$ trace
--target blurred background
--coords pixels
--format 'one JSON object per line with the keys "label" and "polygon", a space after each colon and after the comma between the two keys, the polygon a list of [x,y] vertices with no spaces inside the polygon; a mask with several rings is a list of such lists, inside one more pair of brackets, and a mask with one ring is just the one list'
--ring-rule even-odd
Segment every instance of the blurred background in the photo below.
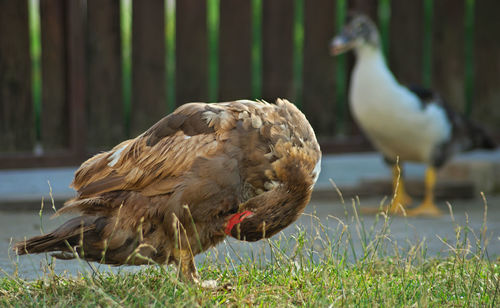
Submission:
{"label": "blurred background", "polygon": [[500,2],[493,0],[412,0],[408,1],[382,0],[271,0],[155,0],[143,1],[121,0],[0,0],[0,168],[50,167],[77,164],[94,153],[108,149],[126,138],[134,137],[181,104],[192,101],[223,101],[244,98],[262,98],[272,102],[278,97],[288,98],[302,109],[314,128],[326,153],[344,153],[365,151],[373,149],[352,121],[347,103],[347,89],[354,56],[330,57],[328,50],[328,42],[340,28],[349,10],[366,12],[378,23],[388,64],[402,84],[422,84],[439,91],[448,103],[486,127],[498,139],[500,135],[500,39],[500,20],[495,12],[500,11]]}

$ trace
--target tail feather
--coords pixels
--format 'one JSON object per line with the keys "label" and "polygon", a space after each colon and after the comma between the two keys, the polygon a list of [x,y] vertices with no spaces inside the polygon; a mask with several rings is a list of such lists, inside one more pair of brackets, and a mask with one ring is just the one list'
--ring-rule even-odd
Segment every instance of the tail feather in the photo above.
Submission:
{"label": "tail feather", "polygon": [[96,229],[98,217],[82,216],[71,219],[52,232],[44,235],[36,236],[21,242],[16,243],[13,249],[19,255],[48,252],[69,252],[73,251],[70,247],[78,246],[83,234],[88,234]]}
{"label": "tail feather", "polygon": [[33,237],[24,241],[19,242],[14,245],[13,250],[19,255],[39,253],[53,252],[52,256],[61,259],[73,259],[77,257],[90,261],[116,265],[125,264],[133,264],[137,265],[150,263],[150,259],[156,255],[155,249],[146,245],[139,250],[140,255],[147,258],[135,258],[137,246],[138,248],[140,238],[139,234],[120,229],[112,230],[111,234],[105,230],[110,222],[107,217],[87,216],[82,216],[71,219],[52,232],[47,234]]}
{"label": "tail feather", "polygon": [[470,141],[469,146],[466,150],[479,149],[496,149],[497,145],[493,138],[488,134],[484,128],[477,124],[469,120],[467,123],[467,128],[468,136]]}

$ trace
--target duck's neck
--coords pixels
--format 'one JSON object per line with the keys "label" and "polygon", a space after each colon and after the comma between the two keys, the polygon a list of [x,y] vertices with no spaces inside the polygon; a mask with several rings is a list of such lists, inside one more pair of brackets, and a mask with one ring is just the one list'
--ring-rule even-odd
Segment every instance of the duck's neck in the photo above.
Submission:
{"label": "duck's neck", "polygon": [[353,73],[353,81],[359,80],[360,82],[364,83],[364,81],[370,82],[371,85],[398,86],[399,85],[387,66],[384,57],[380,48],[369,44],[364,44],[355,48],[356,58],[356,62]]}
{"label": "duck's neck", "polygon": [[383,61],[384,61],[384,59],[380,48],[381,47],[366,43],[356,47],[355,50],[354,50],[358,59],[374,59],[375,57]]}

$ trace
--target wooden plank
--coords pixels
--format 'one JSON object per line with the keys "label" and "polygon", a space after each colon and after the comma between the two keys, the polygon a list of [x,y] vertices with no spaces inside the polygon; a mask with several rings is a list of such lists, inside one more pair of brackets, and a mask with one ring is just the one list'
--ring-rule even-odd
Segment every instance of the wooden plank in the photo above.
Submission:
{"label": "wooden plank", "polygon": [[352,1],[348,1],[348,4],[349,10],[356,12],[365,14],[369,16],[374,22],[378,24],[378,0],[350,0]]}
{"label": "wooden plank", "polygon": [[286,98],[292,101],[294,100],[293,78],[293,35],[294,1],[286,0],[273,0],[271,1],[263,1],[262,35],[263,49],[263,98],[268,101],[273,102],[278,98]]}
{"label": "wooden plank", "polygon": [[500,75],[500,41],[496,32],[500,27],[500,20],[497,15],[500,10],[500,1],[494,0],[483,0],[475,2],[475,26],[474,39],[475,67],[474,74],[475,78],[474,87],[474,98],[472,106],[472,117],[488,128],[492,132],[496,134],[500,134],[500,108],[498,108],[500,100],[500,89],[499,85]]}
{"label": "wooden plank", "polygon": [[166,95],[165,32],[164,0],[152,0],[148,1],[134,0],[132,4],[132,84],[131,129],[132,136],[136,136],[148,128],[166,114],[167,110]]}
{"label": "wooden plank", "polygon": [[34,113],[32,100],[31,77],[31,66],[29,46],[28,8],[27,1],[5,1],[0,1],[0,132],[0,152],[10,152],[22,150],[32,150],[35,138],[34,119]]}
{"label": "wooden plank", "polygon": [[79,155],[75,155],[74,151],[68,150],[53,150],[40,156],[34,155],[29,152],[18,152],[12,155],[9,155],[4,153],[0,153],[0,169],[14,169],[37,168],[69,166],[78,166],[92,155],[82,153]]}
{"label": "wooden plank", "polygon": [[304,53],[303,57],[304,61],[303,72],[303,110],[306,116],[318,135],[325,136],[333,136],[335,133],[335,121],[336,117],[335,108],[335,59],[329,54],[328,43],[335,34],[335,2],[328,0],[319,0],[315,1],[305,1],[304,38]]}
{"label": "wooden plank", "polygon": [[207,48],[208,44],[207,37],[206,1],[189,0],[176,1],[176,105],[178,106],[191,101],[205,101],[208,99],[207,86],[208,70],[207,72]]}
{"label": "wooden plank", "polygon": [[465,68],[464,49],[465,45],[464,32],[464,20],[465,7],[463,1],[460,5],[454,0],[440,0],[434,2],[433,26],[432,39],[432,70],[433,74],[432,79],[432,84],[434,89],[440,92],[441,96],[452,106],[457,110],[464,111],[465,105]]}
{"label": "wooden plank", "polygon": [[219,69],[219,100],[222,101],[239,99],[244,98],[250,98],[251,94],[251,49],[252,31],[251,8],[251,0],[220,0],[220,6]]}
{"label": "wooden plank", "polygon": [[41,123],[41,137],[44,151],[48,152],[69,147],[69,136],[68,105],[66,94],[66,59],[65,20],[65,0],[40,0],[41,29],[42,63],[42,90]]}
{"label": "wooden plank", "polygon": [[423,34],[424,28],[423,23],[424,13],[422,0],[408,0],[406,1],[391,1],[391,13],[389,37],[389,57],[388,62],[390,68],[397,80],[404,84],[421,84],[423,71]]}
{"label": "wooden plank", "polygon": [[87,86],[88,92],[87,96],[88,114],[88,146],[93,150],[106,150],[123,140],[125,136],[124,115],[124,110],[122,96],[122,82],[120,24],[120,0],[87,0],[87,36],[88,42],[87,49],[88,65]]}
{"label": "wooden plank", "polygon": [[75,156],[83,156],[85,152],[87,131],[86,128],[86,110],[85,106],[86,98],[85,66],[86,68],[85,45],[85,32],[84,23],[85,5],[84,0],[73,0],[66,2],[67,54],[67,94],[69,105],[70,143],[71,150]]}
{"label": "wooden plank", "polygon": [[322,153],[345,153],[360,152],[375,151],[368,141],[365,136],[359,134],[357,135],[352,135],[347,138],[339,137],[323,137],[319,136],[318,141],[320,145]]}

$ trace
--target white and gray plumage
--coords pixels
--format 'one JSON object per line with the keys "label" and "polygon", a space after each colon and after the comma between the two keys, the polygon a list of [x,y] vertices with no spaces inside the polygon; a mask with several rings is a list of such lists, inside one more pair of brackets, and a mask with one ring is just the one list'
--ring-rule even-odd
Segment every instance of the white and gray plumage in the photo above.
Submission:
{"label": "white and gray plumage", "polygon": [[[426,174],[426,197],[422,206],[408,213],[416,215],[439,215],[439,211],[433,202],[432,192],[435,180],[434,168],[442,166],[450,157],[459,152],[480,148],[493,149],[495,145],[491,138],[485,133],[483,129],[449,107],[436,92],[418,87],[405,87],[398,82],[387,66],[380,47],[380,40],[376,25],[365,15],[353,15],[344,27],[341,33],[333,39],[330,46],[332,53],[336,55],[353,49],[356,55],[356,62],[352,72],[349,92],[350,106],[354,118],[376,148],[383,154],[386,161],[395,164],[398,157],[402,161],[422,162],[430,166]],[[397,212],[399,207],[408,203],[409,198],[404,191],[403,183],[396,180],[399,175],[395,166],[394,178],[395,197],[389,211]]]}

